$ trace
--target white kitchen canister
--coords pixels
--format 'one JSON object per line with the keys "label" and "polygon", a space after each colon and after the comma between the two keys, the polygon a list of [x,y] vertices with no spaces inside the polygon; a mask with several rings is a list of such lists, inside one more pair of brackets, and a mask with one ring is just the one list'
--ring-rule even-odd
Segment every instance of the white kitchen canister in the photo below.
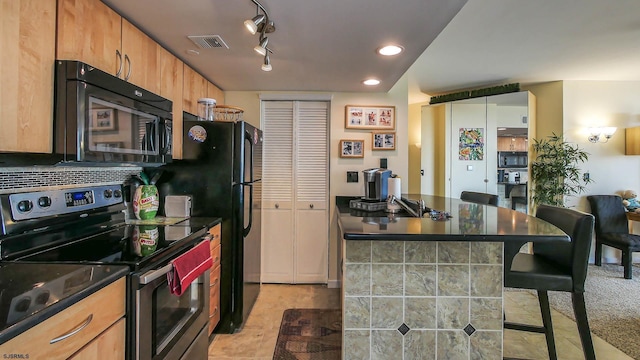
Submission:
{"label": "white kitchen canister", "polygon": [[216,100],[212,98],[199,98],[198,101],[198,120],[205,121],[215,121],[215,114]]}

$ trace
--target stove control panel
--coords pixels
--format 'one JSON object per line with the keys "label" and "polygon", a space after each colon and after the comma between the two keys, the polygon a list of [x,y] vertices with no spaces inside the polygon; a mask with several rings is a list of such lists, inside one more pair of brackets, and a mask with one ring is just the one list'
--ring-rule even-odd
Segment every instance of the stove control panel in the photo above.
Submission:
{"label": "stove control panel", "polygon": [[48,216],[65,214],[93,209],[118,204],[123,202],[122,190],[120,185],[106,185],[100,186],[30,192],[13,194],[9,195],[9,199],[13,221],[33,219]]}

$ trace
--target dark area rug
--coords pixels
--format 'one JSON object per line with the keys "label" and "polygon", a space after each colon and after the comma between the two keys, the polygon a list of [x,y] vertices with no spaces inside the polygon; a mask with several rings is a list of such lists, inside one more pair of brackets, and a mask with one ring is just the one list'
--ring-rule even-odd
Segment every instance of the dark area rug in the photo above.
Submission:
{"label": "dark area rug", "polygon": [[329,360],[340,359],[342,335],[341,330],[341,309],[288,309],[284,311],[273,358],[275,360]]}

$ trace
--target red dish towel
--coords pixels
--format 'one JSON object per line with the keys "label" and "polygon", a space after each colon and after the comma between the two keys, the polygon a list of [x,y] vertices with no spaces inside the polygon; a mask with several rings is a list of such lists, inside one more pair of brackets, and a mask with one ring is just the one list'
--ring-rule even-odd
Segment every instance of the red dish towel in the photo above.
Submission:
{"label": "red dish towel", "polygon": [[197,245],[192,249],[181,255],[172,261],[173,269],[167,275],[170,291],[172,294],[180,296],[190,286],[191,282],[202,274],[212,266],[212,261],[209,240],[204,240]]}

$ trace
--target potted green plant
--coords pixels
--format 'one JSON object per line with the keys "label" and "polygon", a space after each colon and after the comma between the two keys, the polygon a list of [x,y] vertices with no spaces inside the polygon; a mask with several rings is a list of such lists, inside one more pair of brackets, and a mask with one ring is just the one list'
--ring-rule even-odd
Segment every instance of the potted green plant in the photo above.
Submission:
{"label": "potted green plant", "polygon": [[566,142],[563,137],[553,134],[544,139],[533,139],[534,160],[531,164],[531,173],[530,178],[532,183],[531,192],[531,199],[534,206],[541,204],[564,206],[566,197],[577,195],[585,191],[586,185],[592,181],[589,177],[582,173],[577,164],[587,162],[589,154],[581,149],[577,145]]}

